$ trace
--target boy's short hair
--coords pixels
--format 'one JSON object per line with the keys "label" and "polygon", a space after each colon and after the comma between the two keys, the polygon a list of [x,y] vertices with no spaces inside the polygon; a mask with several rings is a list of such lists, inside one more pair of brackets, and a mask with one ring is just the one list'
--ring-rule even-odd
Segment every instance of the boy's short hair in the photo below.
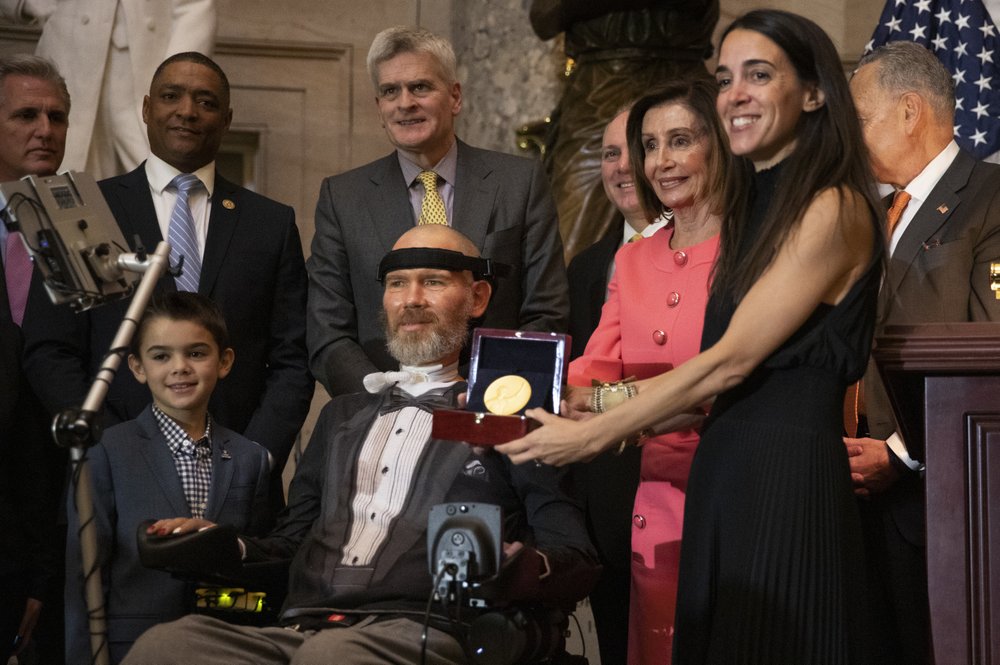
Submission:
{"label": "boy's short hair", "polygon": [[158,317],[178,321],[190,321],[203,327],[210,333],[221,352],[230,346],[228,330],[222,311],[216,303],[206,296],[191,292],[166,292],[155,294],[140,319],[133,337],[130,352],[139,358],[144,336],[151,322]]}

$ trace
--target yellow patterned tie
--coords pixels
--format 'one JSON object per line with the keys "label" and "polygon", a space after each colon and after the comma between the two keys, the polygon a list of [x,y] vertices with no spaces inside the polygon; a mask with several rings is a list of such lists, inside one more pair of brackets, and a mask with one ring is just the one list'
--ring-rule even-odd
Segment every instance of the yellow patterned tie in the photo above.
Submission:
{"label": "yellow patterned tie", "polygon": [[446,211],[443,200],[437,189],[437,174],[432,171],[423,171],[417,176],[424,188],[424,195],[418,224],[448,224]]}

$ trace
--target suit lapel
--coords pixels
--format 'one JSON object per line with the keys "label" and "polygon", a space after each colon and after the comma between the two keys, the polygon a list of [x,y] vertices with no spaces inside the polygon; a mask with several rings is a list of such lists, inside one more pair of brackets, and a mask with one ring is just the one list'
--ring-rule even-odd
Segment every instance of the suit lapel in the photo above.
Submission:
{"label": "suit lapel", "polygon": [[105,196],[109,198],[109,203],[126,240],[131,245],[135,245],[135,238],[137,234],[148,252],[154,251],[158,243],[164,240],[160,230],[145,170],[145,161],[138,168],[114,181],[113,185],[104,191]]}
{"label": "suit lapel", "polygon": [[[213,422],[212,461],[212,481],[205,513],[205,519],[215,522],[222,520],[220,513],[232,482],[234,471],[234,465],[227,451],[229,442],[228,432],[221,428],[215,427]],[[222,456],[225,451],[227,456]]]}
{"label": "suit lapel", "polygon": [[458,140],[458,149],[452,226],[467,236],[478,248],[483,249],[491,219],[497,194],[496,178],[490,178],[493,168],[482,160],[474,149]]}
{"label": "suit lapel", "polygon": [[378,256],[390,250],[400,236],[414,226],[413,213],[409,198],[409,190],[400,169],[397,154],[394,152],[374,164],[370,177],[372,188],[365,201],[370,220],[370,227],[374,228],[382,244],[382,251]]}
{"label": "suit lapel", "polygon": [[241,210],[237,187],[217,174],[212,197],[208,231],[198,290],[202,294],[211,295],[226,257],[240,218]]}
{"label": "suit lapel", "polygon": [[142,440],[139,444],[141,453],[159,488],[169,504],[174,516],[190,516],[190,509],[171,453],[166,440],[156,423],[150,407],[142,412],[137,420]]}
{"label": "suit lapel", "polygon": [[890,293],[896,292],[907,273],[918,260],[919,254],[937,241],[932,237],[939,232],[961,203],[960,192],[968,182],[975,161],[960,151],[954,160],[904,231],[889,262],[886,283]]}

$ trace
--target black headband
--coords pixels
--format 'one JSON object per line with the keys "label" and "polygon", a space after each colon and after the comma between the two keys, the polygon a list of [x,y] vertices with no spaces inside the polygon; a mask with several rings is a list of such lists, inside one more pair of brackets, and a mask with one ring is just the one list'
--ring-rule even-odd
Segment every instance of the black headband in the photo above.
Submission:
{"label": "black headband", "polygon": [[390,272],[404,269],[425,268],[442,269],[452,271],[471,271],[475,280],[488,280],[492,282],[496,277],[507,273],[507,265],[496,263],[489,259],[469,256],[457,251],[435,248],[405,248],[391,251],[384,256],[379,264],[377,278],[379,282],[384,283],[385,276]]}

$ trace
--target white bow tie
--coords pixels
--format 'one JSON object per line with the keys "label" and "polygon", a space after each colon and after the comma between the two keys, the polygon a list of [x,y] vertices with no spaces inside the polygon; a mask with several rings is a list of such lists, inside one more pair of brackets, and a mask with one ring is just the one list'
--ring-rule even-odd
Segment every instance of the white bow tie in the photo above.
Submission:
{"label": "white bow tie", "polygon": [[377,372],[366,375],[363,380],[364,388],[370,393],[374,394],[382,391],[387,387],[397,384],[403,385],[424,382],[428,380],[427,375],[406,371],[388,371],[386,372]]}
{"label": "white bow tie", "polygon": [[446,365],[437,364],[433,365],[410,366],[404,365],[397,371],[377,372],[369,374],[363,378],[363,385],[369,393],[377,393],[392,385],[397,385],[412,394],[419,394],[435,385],[452,383],[460,379],[457,369],[458,365],[457,361]]}

